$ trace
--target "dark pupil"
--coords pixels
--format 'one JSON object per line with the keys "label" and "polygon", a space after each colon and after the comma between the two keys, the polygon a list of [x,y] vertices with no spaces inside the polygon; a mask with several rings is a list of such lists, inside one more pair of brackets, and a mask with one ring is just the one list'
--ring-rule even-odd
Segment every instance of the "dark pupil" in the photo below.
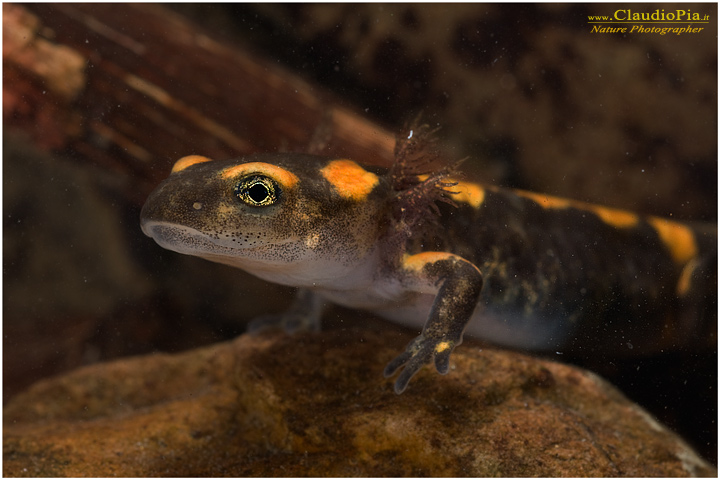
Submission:
{"label": "dark pupil", "polygon": [[261,203],[265,202],[268,198],[270,194],[269,189],[262,183],[258,182],[253,184],[248,188],[247,193],[250,199],[257,203]]}

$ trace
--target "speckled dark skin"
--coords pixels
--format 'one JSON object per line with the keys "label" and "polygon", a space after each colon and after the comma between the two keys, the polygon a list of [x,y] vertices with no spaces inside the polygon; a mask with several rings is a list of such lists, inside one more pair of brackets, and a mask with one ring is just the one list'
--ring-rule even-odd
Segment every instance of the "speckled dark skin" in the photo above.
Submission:
{"label": "speckled dark skin", "polygon": [[254,327],[279,324],[289,329],[318,327],[324,301],[373,311],[392,320],[424,329],[384,371],[387,377],[402,369],[394,388],[399,394],[422,366],[433,362],[440,373],[448,373],[450,355],[466,333],[508,346],[541,351],[561,351],[583,355],[603,352],[635,354],[706,343],[715,324],[717,237],[715,228],[693,228],[672,222],[564,200],[450,180],[450,171],[422,172],[425,129],[416,127],[414,135],[404,131],[396,148],[396,164],[388,171],[368,171],[347,160],[295,154],[256,155],[230,161],[213,161],[199,156],[179,161],[170,177],[152,193],[141,213],[143,230],[163,247],[241,268],[262,278],[301,289],[298,299],[285,317],[261,319]]}
{"label": "speckled dark skin", "polygon": [[[638,217],[638,224],[630,228],[617,228],[608,224],[591,212],[577,208],[547,209],[509,190],[487,190],[483,204],[478,210],[462,203],[456,208],[441,206],[443,230],[424,242],[426,248],[454,252],[476,265],[483,274],[484,284],[480,300],[488,311],[505,317],[510,326],[514,323],[520,331],[530,319],[543,318],[548,329],[558,328],[556,340],[550,339],[542,350],[558,349],[579,354],[610,352],[614,355],[644,354],[695,344],[712,344],[716,319],[711,307],[716,297],[716,229],[710,226],[699,226],[692,229],[702,259],[692,276],[692,285],[685,296],[675,294],[679,279],[685,265],[675,262],[655,228],[642,217]],[[698,312],[698,307],[705,308],[705,313]]]}

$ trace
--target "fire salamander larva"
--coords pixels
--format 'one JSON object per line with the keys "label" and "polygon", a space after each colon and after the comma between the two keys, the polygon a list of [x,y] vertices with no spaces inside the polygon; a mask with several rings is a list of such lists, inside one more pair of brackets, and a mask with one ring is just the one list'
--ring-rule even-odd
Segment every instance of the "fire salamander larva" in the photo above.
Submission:
{"label": "fire salamander larva", "polygon": [[318,328],[324,302],[373,311],[388,319],[423,330],[384,370],[387,377],[399,372],[394,391],[402,393],[413,375],[426,364],[433,363],[440,374],[448,373],[450,356],[466,334],[506,346],[537,351],[562,351],[584,354],[638,354],[659,349],[687,348],[715,341],[717,289],[717,226],[694,226],[560,198],[460,181],[452,168],[428,169],[430,137],[427,125],[405,129],[397,139],[394,164],[388,169],[364,167],[348,159],[293,153],[256,154],[232,160],[214,161],[202,156],[186,156],[176,162],[169,177],[150,195],[141,213],[142,230],[164,248],[237,267],[266,280],[300,288],[291,309],[273,322],[289,329]]}

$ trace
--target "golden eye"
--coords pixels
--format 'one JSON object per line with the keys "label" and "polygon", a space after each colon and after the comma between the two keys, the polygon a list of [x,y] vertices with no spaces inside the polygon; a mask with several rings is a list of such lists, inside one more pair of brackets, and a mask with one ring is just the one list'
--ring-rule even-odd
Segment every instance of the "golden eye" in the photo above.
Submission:
{"label": "golden eye", "polygon": [[279,186],[272,178],[262,175],[254,174],[246,177],[240,180],[234,189],[234,194],[243,202],[251,206],[267,206],[272,205],[278,201],[280,190]]}

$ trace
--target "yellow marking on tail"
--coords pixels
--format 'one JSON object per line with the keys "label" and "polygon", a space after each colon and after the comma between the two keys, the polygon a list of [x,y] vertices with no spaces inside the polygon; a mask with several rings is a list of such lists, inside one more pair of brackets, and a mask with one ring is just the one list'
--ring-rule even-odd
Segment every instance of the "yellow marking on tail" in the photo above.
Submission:
{"label": "yellow marking on tail", "polygon": [[595,214],[605,223],[620,228],[625,228],[634,226],[638,224],[639,218],[637,215],[626,211],[583,202],[520,190],[513,190],[516,194],[532,200],[537,203],[542,207],[548,209],[557,209],[574,208],[586,211]]}
{"label": "yellow marking on tail", "polygon": [[649,217],[648,221],[655,229],[662,241],[668,249],[675,262],[682,265],[694,258],[698,252],[694,234],[689,227],[675,222],[654,217]]}
{"label": "yellow marking on tail", "polygon": [[676,288],[676,294],[680,297],[685,296],[690,290],[692,280],[692,276],[699,263],[695,257],[689,262],[685,266],[681,272]]}

